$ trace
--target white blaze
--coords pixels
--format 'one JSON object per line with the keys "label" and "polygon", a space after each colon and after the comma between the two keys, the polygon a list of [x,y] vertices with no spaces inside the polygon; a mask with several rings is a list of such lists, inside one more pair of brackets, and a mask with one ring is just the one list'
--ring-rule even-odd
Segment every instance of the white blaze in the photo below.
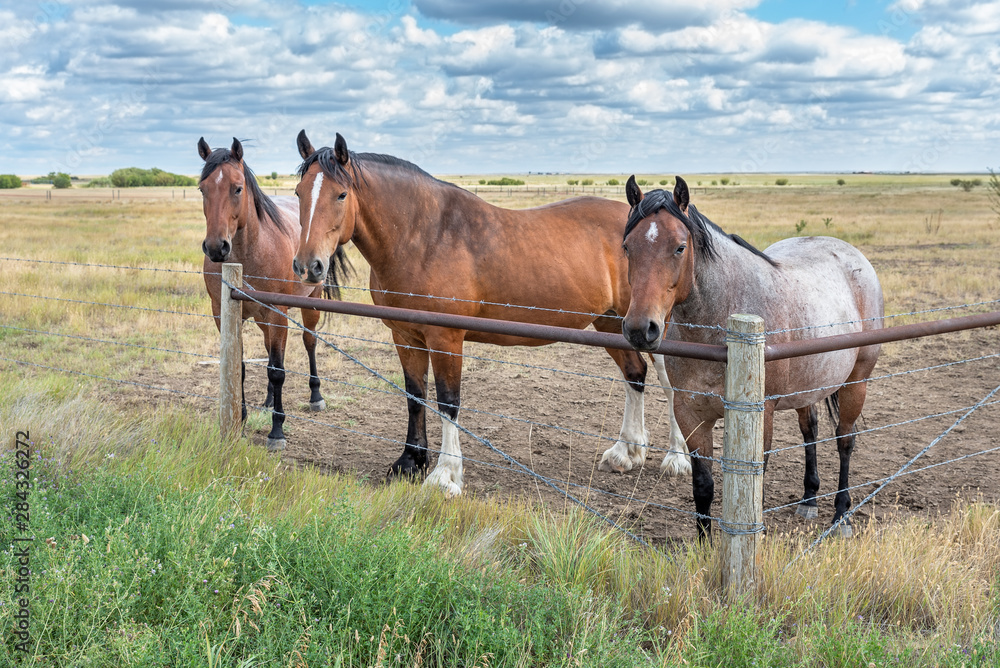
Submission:
{"label": "white blaze", "polygon": [[307,240],[308,242],[311,231],[311,224],[323,182],[323,173],[319,171],[314,182],[311,192],[310,213],[307,228],[306,242]]}
{"label": "white blaze", "polygon": [[658,236],[658,228],[656,222],[652,222],[645,236],[647,240],[651,243],[655,242]]}
{"label": "white blaze", "polygon": [[223,173],[221,169],[219,169],[217,176],[215,180],[216,184],[219,184],[223,178]]}

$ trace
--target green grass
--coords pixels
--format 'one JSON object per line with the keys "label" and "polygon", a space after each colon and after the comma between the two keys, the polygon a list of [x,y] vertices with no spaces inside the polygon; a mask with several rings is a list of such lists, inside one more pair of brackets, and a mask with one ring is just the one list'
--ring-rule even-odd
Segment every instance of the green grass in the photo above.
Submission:
{"label": "green grass", "polygon": [[[213,419],[170,410],[136,418],[49,381],[14,381],[0,400],[0,422],[29,427],[35,440],[32,479],[33,660],[22,665],[625,666],[930,666],[993,666],[1000,657],[994,629],[1000,610],[1000,508],[983,504],[962,508],[936,524],[915,520],[895,527],[869,528],[852,541],[832,541],[789,568],[804,538],[769,539],[762,552],[759,585],[732,603],[718,585],[719,553],[711,546],[679,546],[668,555],[639,547],[578,512],[540,516],[516,500],[445,499],[440,493],[406,484],[377,487],[288,465],[247,441],[222,442]],[[12,508],[11,451],[0,454],[0,498]],[[9,542],[0,553],[0,577],[9,578],[15,566]],[[11,628],[13,606],[0,606],[0,626]],[[13,644],[5,639],[0,656],[13,663]],[[15,533],[6,512],[0,518],[3,536]]]}

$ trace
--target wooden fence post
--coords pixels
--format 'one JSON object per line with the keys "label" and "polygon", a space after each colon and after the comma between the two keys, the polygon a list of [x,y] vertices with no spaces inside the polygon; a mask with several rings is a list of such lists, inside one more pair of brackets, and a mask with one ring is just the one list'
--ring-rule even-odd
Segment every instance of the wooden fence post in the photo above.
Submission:
{"label": "wooden fence post", "polygon": [[224,438],[235,438],[241,433],[242,421],[242,372],[243,350],[241,331],[242,325],[242,302],[231,299],[231,286],[242,287],[242,265],[238,263],[223,263],[222,271],[220,321],[221,342],[220,367],[220,419],[221,431]]}
{"label": "wooden fence post", "polygon": [[728,351],[725,384],[724,447],[722,461],[723,487],[722,529],[723,585],[732,596],[747,590],[756,578],[757,550],[763,526],[762,519],[764,372],[764,321],[758,316],[736,314],[728,318],[726,340]]}

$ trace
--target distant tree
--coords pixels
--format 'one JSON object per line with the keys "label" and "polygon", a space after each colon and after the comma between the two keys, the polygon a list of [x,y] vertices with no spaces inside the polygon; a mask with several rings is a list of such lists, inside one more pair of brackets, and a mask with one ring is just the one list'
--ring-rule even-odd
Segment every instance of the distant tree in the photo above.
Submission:
{"label": "distant tree", "polygon": [[637,180],[637,185],[642,186],[644,186],[649,185],[649,181],[645,179],[641,179]]}
{"label": "distant tree", "polygon": [[837,185],[839,186],[843,186],[847,183],[846,182],[843,178],[838,178],[837,181]]}
{"label": "distant tree", "polygon": [[659,185],[664,186],[668,185],[669,183],[670,182],[666,179],[662,179],[659,181]]}
{"label": "distant tree", "polygon": [[722,177],[721,179],[720,177],[720,183],[724,186],[729,185],[730,181],[730,178],[726,177]]}
{"label": "distant tree", "polygon": [[963,180],[958,178],[955,178],[951,179],[950,184],[955,187],[957,187],[961,185],[962,181]]}
{"label": "distant tree", "polygon": [[524,185],[525,182],[522,180],[509,177],[502,177],[499,179],[493,179],[486,182],[487,185],[510,186],[517,186]]}
{"label": "distant tree", "polygon": [[148,170],[135,167],[116,169],[110,176],[113,187],[168,186],[192,186],[197,184],[196,180],[187,176],[170,173],[155,167]]}
{"label": "distant tree", "polygon": [[52,182],[53,187],[57,189],[63,189],[71,187],[72,181],[70,175],[60,172],[54,175]]}
{"label": "distant tree", "polygon": [[779,186],[783,186],[788,184],[788,179],[786,178],[779,178],[775,180],[775,184]]}
{"label": "distant tree", "polygon": [[9,189],[20,188],[22,184],[21,178],[13,174],[0,174],[0,189]]}
{"label": "distant tree", "polygon": [[593,179],[584,179],[581,181],[581,185],[586,186],[593,185],[594,183]]}
{"label": "distant tree", "polygon": [[272,171],[271,175],[271,179],[276,181],[278,178],[278,174],[276,171]]}
{"label": "distant tree", "polygon": [[998,222],[1000,219],[1000,177],[991,169],[989,169],[990,174],[990,178],[987,184],[988,198],[992,209],[997,215]]}
{"label": "distant tree", "polygon": [[579,184],[579,180],[577,179],[570,179],[566,181],[568,185],[574,186]]}
{"label": "distant tree", "polygon": [[619,185],[619,181],[615,178],[612,178],[607,181],[607,185],[610,186],[615,186]]}

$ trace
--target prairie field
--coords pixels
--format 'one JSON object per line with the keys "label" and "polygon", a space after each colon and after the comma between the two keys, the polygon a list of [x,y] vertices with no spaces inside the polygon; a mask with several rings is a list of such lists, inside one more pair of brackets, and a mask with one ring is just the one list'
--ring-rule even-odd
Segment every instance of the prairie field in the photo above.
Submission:
{"label": "prairie field", "polygon": [[[896,479],[855,517],[856,537],[807,548],[832,517],[832,498],[821,499],[819,520],[803,520],[789,506],[803,493],[801,440],[793,413],[775,416],[775,447],[764,482],[767,532],[756,586],[731,606],[719,586],[717,546],[695,544],[690,479],[664,479],[655,450],[642,470],[623,475],[596,472],[595,463],[617,434],[624,392],[606,353],[559,344],[534,349],[466,344],[461,423],[558,487],[515,471],[500,454],[464,435],[466,494],[452,501],[408,483],[383,484],[385,469],[401,452],[407,421],[399,363],[382,322],[331,314],[324,320],[318,358],[327,411],[307,412],[306,358],[297,333],[290,333],[286,356],[287,450],[275,455],[262,447],[271,420],[264,411],[252,410],[244,439],[224,441],[217,427],[218,337],[201,273],[204,221],[198,190],[176,188],[0,191],[0,409],[8,458],[15,430],[29,430],[39,454],[32,519],[39,541],[52,535],[56,548],[36,552],[39,642],[32,665],[165,665],[196,661],[213,665],[295,664],[302,665],[724,665],[852,666],[857,665],[994,665],[1000,655],[1000,440],[993,403],[974,412],[913,466],[941,465]],[[871,260],[882,282],[890,325],[1000,310],[1000,224],[983,187],[968,192],[950,185],[951,175],[816,174],[756,175],[685,175],[701,213],[761,248],[791,235],[832,235],[853,243]],[[924,448],[1000,383],[996,327],[885,345],[872,381],[852,465],[855,504]],[[585,192],[623,200],[623,175],[531,175],[526,186],[479,186],[482,175],[443,176],[503,208],[535,206]],[[262,403],[266,381],[262,335],[248,322],[244,327],[247,403]],[[343,299],[370,303],[366,262],[350,245],[354,270]],[[653,448],[666,442],[665,406],[650,390],[646,417]],[[562,493],[571,493],[650,544],[643,547],[579,510]],[[836,445],[820,443],[821,494],[836,488]],[[265,192],[291,195],[292,178],[278,178]],[[14,569],[7,546],[0,559],[5,583]],[[431,447],[440,442],[440,425],[428,419]],[[0,497],[12,495],[13,484],[3,472]],[[636,175],[656,186],[673,175]],[[9,628],[13,610],[3,606],[0,623]],[[830,421],[822,417],[820,438],[832,436]],[[422,563],[416,567],[404,557],[411,548]],[[595,186],[566,184],[588,177]],[[421,578],[432,589],[409,588]]]}

